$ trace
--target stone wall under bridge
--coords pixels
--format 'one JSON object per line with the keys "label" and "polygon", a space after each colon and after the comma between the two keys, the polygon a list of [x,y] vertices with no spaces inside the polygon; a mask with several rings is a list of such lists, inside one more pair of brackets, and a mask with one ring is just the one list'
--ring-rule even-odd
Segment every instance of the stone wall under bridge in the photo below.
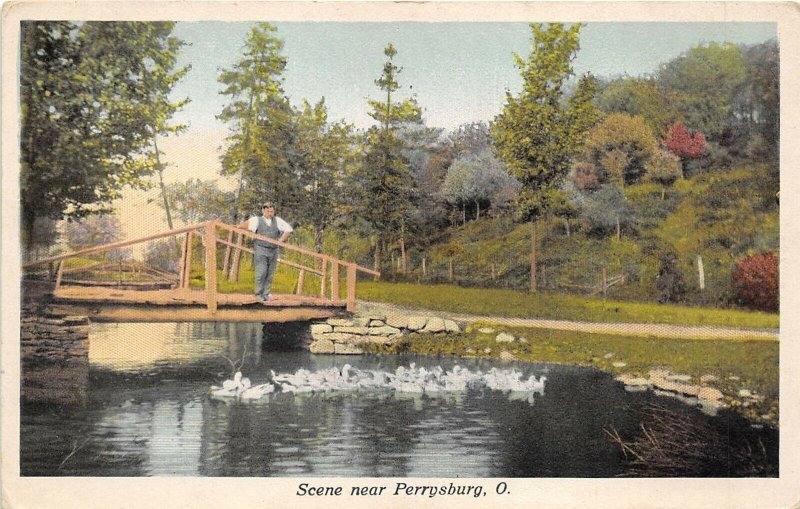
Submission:
{"label": "stone wall under bridge", "polygon": [[319,323],[311,324],[311,338],[305,345],[311,353],[322,354],[360,354],[364,353],[362,346],[369,344],[391,344],[408,335],[426,333],[442,335],[461,332],[461,328],[455,321],[434,316],[389,316],[373,314],[348,318],[331,318]]}

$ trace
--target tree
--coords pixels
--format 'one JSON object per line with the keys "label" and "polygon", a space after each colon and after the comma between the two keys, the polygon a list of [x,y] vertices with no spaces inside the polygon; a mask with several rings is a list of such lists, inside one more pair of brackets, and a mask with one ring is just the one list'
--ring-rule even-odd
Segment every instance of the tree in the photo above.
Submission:
{"label": "tree", "polygon": [[658,81],[661,86],[679,93],[675,104],[686,123],[706,134],[710,140],[723,146],[729,146],[733,143],[732,134],[734,97],[747,78],[746,63],[739,49],[733,44],[709,43],[711,44],[695,46],[679,57],[662,66],[658,74]]}
{"label": "tree", "polygon": [[268,199],[280,209],[291,207],[298,202],[298,188],[291,157],[296,135],[293,123],[293,111],[283,90],[282,75],[286,65],[286,58],[281,54],[284,42],[273,34],[278,30],[270,23],[259,23],[248,33],[242,58],[229,69],[223,70],[217,80],[225,86],[220,93],[229,97],[229,102],[216,118],[230,124],[230,134],[227,139],[229,145],[222,159],[222,175],[238,175],[239,185],[233,211],[234,221],[238,221],[240,214],[248,210],[257,210],[260,203]]}
{"label": "tree", "polygon": [[658,144],[651,130],[642,117],[634,117],[621,113],[615,113],[610,115],[590,130],[586,137],[583,153],[584,160],[593,163],[598,170],[600,182],[614,181],[620,185],[627,185],[639,182],[646,171],[646,167],[649,160],[658,150]]}
{"label": "tree", "polygon": [[666,133],[663,144],[671,153],[680,158],[681,167],[680,165],[681,175],[683,175],[683,167],[688,159],[694,159],[702,156],[706,150],[706,143],[705,138],[701,132],[690,132],[682,122],[678,122],[669,127]]}
{"label": "tree", "polygon": [[748,142],[747,155],[755,160],[774,162],[778,159],[779,139],[780,109],[779,77],[780,71],[779,49],[775,39],[763,43],[739,48],[746,62],[747,78],[735,97],[733,106],[736,119],[740,121],[750,138]]}
{"label": "tree", "polygon": [[322,252],[324,231],[331,225],[336,216],[342,200],[342,183],[346,165],[350,163],[354,157],[352,142],[352,126],[342,122],[328,124],[324,99],[312,106],[305,100],[302,109],[297,112],[295,119],[297,133],[296,156],[298,177],[301,196],[297,209],[300,220],[312,225],[315,231],[315,244],[317,252]]}
{"label": "tree", "polygon": [[575,24],[567,28],[562,24],[532,24],[532,48],[527,60],[515,54],[516,65],[520,68],[523,80],[522,90],[516,97],[507,90],[504,108],[492,124],[493,142],[499,157],[522,185],[518,201],[520,216],[532,223],[531,291],[536,291],[536,220],[547,211],[550,197],[569,170],[572,159],[581,143],[586,129],[596,121],[598,113],[591,100],[597,84],[588,76],[580,80],[573,96],[564,102],[564,89],[567,79],[573,74],[571,62],[579,47],[579,33],[582,25]]}
{"label": "tree", "polygon": [[735,293],[739,301],[755,309],[770,312],[777,312],[779,305],[779,273],[778,258],[774,251],[760,254],[748,256],[737,261],[731,275]]}
{"label": "tree", "polygon": [[37,217],[60,219],[66,216],[77,218],[109,209],[111,201],[120,197],[121,189],[127,186],[146,187],[155,166],[153,155],[150,151],[152,114],[158,104],[168,100],[169,86],[155,87],[148,79],[156,60],[175,50],[176,40],[170,36],[173,23],[115,22],[86,22],[79,25],[60,21],[24,21],[21,28],[22,41],[20,83],[21,103],[21,183],[22,227],[27,244],[31,242],[33,225]]}
{"label": "tree", "polygon": [[578,190],[589,192],[599,189],[601,184],[596,165],[589,162],[582,161],[576,163],[573,168],[571,175],[573,183]]}
{"label": "tree", "polygon": [[184,124],[169,124],[171,117],[189,102],[188,97],[174,102],[169,100],[169,93],[178,81],[190,70],[191,66],[187,65],[173,71],[176,65],[180,50],[186,43],[176,38],[167,36],[175,23],[152,23],[153,29],[161,32],[166,31],[165,48],[152,48],[148,55],[151,65],[147,66],[143,78],[152,94],[156,96],[151,103],[148,115],[155,161],[155,167],[157,171],[164,209],[169,229],[173,229],[171,209],[163,177],[165,166],[161,159],[161,153],[158,147],[158,138],[180,133],[188,127]]}
{"label": "tree", "polygon": [[622,226],[630,222],[631,214],[625,195],[619,186],[612,184],[604,184],[598,190],[588,193],[581,193],[576,196],[576,204],[582,214],[587,220],[591,228],[604,232],[614,231],[618,241],[621,237]]}
{"label": "tree", "polygon": [[507,171],[502,163],[494,157],[490,150],[486,150],[476,155],[467,155],[458,157],[449,168],[441,191],[442,195],[447,202],[455,206],[462,206],[462,222],[466,223],[466,204],[475,204],[475,218],[480,219],[481,204],[495,205],[519,191],[519,183]]}
{"label": "tree", "polygon": [[407,147],[397,133],[399,126],[407,122],[421,122],[421,109],[412,98],[396,102],[392,95],[401,88],[396,78],[401,70],[393,62],[396,51],[391,43],[386,46],[384,53],[387,58],[380,78],[374,82],[386,95],[385,100],[367,100],[372,110],[368,114],[380,124],[369,129],[366,134],[365,156],[356,176],[356,182],[360,190],[359,199],[362,216],[372,228],[375,234],[374,267],[380,271],[383,250],[388,241],[398,237],[404,243],[404,233],[413,198],[414,183],[409,164],[404,152]]}
{"label": "tree", "polygon": [[158,206],[165,207],[165,203],[171,203],[177,219],[187,225],[200,223],[214,219],[226,219],[231,212],[230,204],[235,198],[234,193],[220,190],[216,181],[212,180],[202,180],[191,178],[186,181],[167,185],[165,190],[169,201],[160,201]]}
{"label": "tree", "polygon": [[686,283],[676,255],[670,251],[664,251],[659,254],[659,269],[656,278],[656,287],[659,293],[659,303],[676,303],[682,301],[686,292]]}
{"label": "tree", "polygon": [[681,118],[680,114],[675,105],[680,97],[680,93],[670,89],[660,86],[655,79],[648,77],[625,77],[615,79],[603,85],[597,99],[597,103],[601,110],[607,113],[625,113],[633,117],[641,116],[657,136],[661,138],[668,126],[673,124]]}
{"label": "tree", "polygon": [[682,175],[680,159],[673,154],[662,150],[656,153],[650,160],[647,166],[647,179],[662,185],[662,193],[661,195],[662,201],[665,197],[665,188],[674,184]]}
{"label": "tree", "polygon": [[[78,250],[113,243],[122,239],[121,222],[118,216],[114,214],[95,214],[70,222],[66,229],[66,238],[68,246],[74,250]],[[115,260],[122,260],[130,258],[131,254],[129,249],[115,249],[105,255]]]}

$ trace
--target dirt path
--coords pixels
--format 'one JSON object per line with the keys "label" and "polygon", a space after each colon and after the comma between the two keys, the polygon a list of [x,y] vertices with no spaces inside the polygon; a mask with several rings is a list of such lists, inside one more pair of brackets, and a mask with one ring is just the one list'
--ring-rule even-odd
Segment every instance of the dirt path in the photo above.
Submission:
{"label": "dirt path", "polygon": [[502,325],[563,330],[584,332],[657,337],[663,337],[693,339],[745,339],[778,340],[778,331],[767,329],[752,329],[721,326],[693,326],[647,323],[607,323],[529,318],[517,318],[494,316],[471,315],[402,306],[378,302],[358,301],[358,314],[382,314],[429,315],[447,318],[463,323],[487,322]]}

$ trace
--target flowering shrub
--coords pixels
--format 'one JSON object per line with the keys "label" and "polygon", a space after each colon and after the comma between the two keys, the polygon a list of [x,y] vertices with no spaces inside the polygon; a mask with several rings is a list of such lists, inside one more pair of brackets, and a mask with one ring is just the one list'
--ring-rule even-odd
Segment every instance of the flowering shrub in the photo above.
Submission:
{"label": "flowering shrub", "polygon": [[670,127],[667,132],[663,144],[671,152],[682,159],[692,159],[702,156],[706,149],[706,142],[703,134],[700,132],[691,133],[682,122],[677,122]]}
{"label": "flowering shrub", "polygon": [[774,251],[761,254],[748,256],[736,262],[735,266],[732,272],[732,281],[736,297],[744,304],[755,309],[766,311],[778,311],[779,303],[779,289],[778,285],[779,279],[778,258]]}

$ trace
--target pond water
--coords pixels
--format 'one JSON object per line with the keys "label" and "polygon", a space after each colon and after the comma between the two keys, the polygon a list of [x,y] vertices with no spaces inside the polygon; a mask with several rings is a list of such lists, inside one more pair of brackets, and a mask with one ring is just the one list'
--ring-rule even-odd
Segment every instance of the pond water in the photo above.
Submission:
{"label": "pond water", "polygon": [[[83,379],[82,402],[62,405],[23,405],[21,420],[21,473],[28,476],[234,476],[445,477],[611,477],[625,473],[626,460],[619,447],[604,430],[615,430],[623,437],[634,437],[639,430],[640,410],[654,402],[699,421],[709,420],[697,411],[673,400],[648,393],[629,393],[608,374],[589,368],[470,359],[411,356],[326,356],[291,349],[308,324],[291,325],[164,323],[160,324],[94,324],[90,334],[88,376]],[[546,376],[542,390],[521,396],[474,385],[463,391],[426,394],[381,390],[293,394],[277,392],[252,401],[212,397],[210,387],[232,377],[231,363],[244,358],[243,372],[255,385],[270,380],[273,373],[316,372],[352,365],[355,369],[392,373],[400,366],[451,371],[458,365],[473,372],[515,368],[526,378]],[[720,416],[726,429],[749,426],[732,416]],[[777,434],[772,430],[764,440],[773,455],[777,453]]]}

